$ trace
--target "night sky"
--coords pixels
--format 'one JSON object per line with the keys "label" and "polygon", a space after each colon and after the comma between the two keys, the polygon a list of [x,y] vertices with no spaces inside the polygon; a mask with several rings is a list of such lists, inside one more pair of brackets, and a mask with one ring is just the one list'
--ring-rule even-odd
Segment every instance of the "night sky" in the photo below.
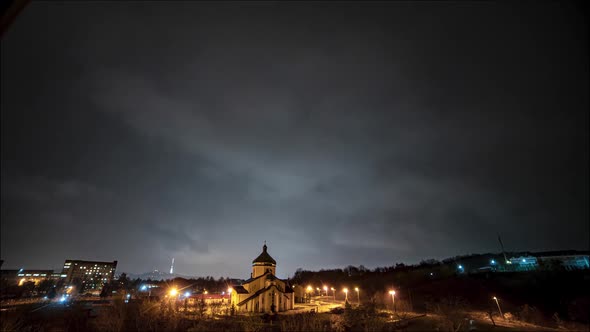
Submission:
{"label": "night sky", "polygon": [[499,252],[498,232],[508,251],[529,250],[589,249],[589,106],[588,21],[576,5],[564,2],[519,6],[489,2],[296,3],[114,2],[32,2],[3,36],[1,52],[1,252],[5,268],[61,268],[65,259],[119,260],[118,271],[135,273],[168,269],[173,256],[177,274],[246,277],[265,240],[278,264],[278,277],[291,276],[297,268],[314,269],[361,265],[372,267],[473,253]]}

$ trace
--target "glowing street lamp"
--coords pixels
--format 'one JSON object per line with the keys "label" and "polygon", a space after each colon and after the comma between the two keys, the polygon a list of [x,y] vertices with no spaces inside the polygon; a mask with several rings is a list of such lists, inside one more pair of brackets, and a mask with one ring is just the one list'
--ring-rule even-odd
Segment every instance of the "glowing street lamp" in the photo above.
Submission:
{"label": "glowing street lamp", "polygon": [[176,288],[172,288],[169,292],[169,295],[173,297],[177,295],[178,293],[177,289]]}
{"label": "glowing street lamp", "polygon": [[347,288],[344,288],[343,291],[345,294],[345,302],[348,302],[347,298],[348,290]]}
{"label": "glowing street lamp", "polygon": [[321,292],[320,288],[316,288],[317,291],[320,296],[321,296]]}
{"label": "glowing street lamp", "polygon": [[333,287],[331,287],[331,289],[333,293],[333,298],[335,302],[335,288]]}
{"label": "glowing street lamp", "polygon": [[504,317],[504,316],[498,301],[497,297],[494,296],[493,298],[495,301],[499,310],[500,314],[502,317],[503,319]]}
{"label": "glowing street lamp", "polygon": [[357,299],[359,306],[360,304],[360,291],[358,287],[355,287],[355,291],[357,292]]}
{"label": "glowing street lamp", "polygon": [[392,290],[390,291],[389,292],[389,293],[392,297],[392,302],[394,310],[394,312],[396,311],[395,304],[395,293],[397,293],[393,290]]}
{"label": "glowing street lamp", "polygon": [[323,288],[325,292],[326,296],[328,296],[328,288],[329,287],[325,286]]}

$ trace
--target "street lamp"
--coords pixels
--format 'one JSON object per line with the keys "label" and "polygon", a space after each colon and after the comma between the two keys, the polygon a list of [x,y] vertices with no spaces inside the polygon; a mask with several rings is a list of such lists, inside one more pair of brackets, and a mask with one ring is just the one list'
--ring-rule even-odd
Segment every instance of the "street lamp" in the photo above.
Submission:
{"label": "street lamp", "polygon": [[331,289],[333,293],[333,298],[335,302],[335,288],[333,287],[331,287]]}
{"label": "street lamp", "polygon": [[392,302],[394,310],[394,312],[396,311],[395,308],[395,293],[397,293],[393,290],[389,291],[389,293],[392,297]]}
{"label": "street lamp", "polygon": [[499,310],[500,314],[502,317],[503,319],[504,317],[504,316],[498,301],[497,297],[494,296],[493,298],[495,301]]}
{"label": "street lamp", "polygon": [[319,287],[315,289],[318,291],[318,295],[321,296],[321,291]]}
{"label": "street lamp", "polygon": [[345,304],[347,302],[347,298],[348,290],[347,288],[344,288],[343,291],[345,294]]}
{"label": "street lamp", "polygon": [[326,296],[328,296],[328,288],[329,287],[325,286],[323,288],[325,292]]}
{"label": "street lamp", "polygon": [[308,287],[306,289],[307,296],[309,301],[311,301],[311,293],[313,290],[313,289],[309,284]]}
{"label": "street lamp", "polygon": [[355,287],[355,291],[357,292],[357,299],[359,306],[360,304],[360,292],[358,287]]}
{"label": "street lamp", "polygon": [[176,288],[172,288],[169,292],[169,295],[173,297],[174,295],[175,297],[178,293],[178,292]]}

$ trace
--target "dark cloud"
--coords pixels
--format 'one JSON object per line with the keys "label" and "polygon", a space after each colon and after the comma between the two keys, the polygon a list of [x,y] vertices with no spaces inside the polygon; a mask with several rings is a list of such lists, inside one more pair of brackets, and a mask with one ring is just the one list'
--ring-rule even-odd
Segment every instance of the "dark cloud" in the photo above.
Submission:
{"label": "dark cloud", "polygon": [[588,106],[587,21],[571,5],[544,4],[527,8],[489,3],[442,4],[370,3],[366,4],[224,3],[109,3],[77,5],[39,2],[29,5],[5,37],[2,55],[2,253],[7,266],[58,264],[64,258],[119,259],[122,271],[141,272],[156,268],[166,271],[173,256],[179,273],[247,276],[249,263],[266,239],[284,277],[299,267],[317,269],[351,264],[375,266],[474,252],[497,251],[496,233],[501,232],[509,250],[543,250],[588,247]]}

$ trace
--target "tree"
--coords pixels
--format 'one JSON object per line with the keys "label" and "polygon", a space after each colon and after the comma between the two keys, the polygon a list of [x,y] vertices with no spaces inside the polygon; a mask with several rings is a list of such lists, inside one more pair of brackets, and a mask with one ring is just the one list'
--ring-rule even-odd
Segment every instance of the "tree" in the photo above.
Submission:
{"label": "tree", "polygon": [[48,279],[43,279],[37,286],[37,291],[41,294],[47,294],[50,290],[54,289],[54,284],[55,284],[52,280]]}

